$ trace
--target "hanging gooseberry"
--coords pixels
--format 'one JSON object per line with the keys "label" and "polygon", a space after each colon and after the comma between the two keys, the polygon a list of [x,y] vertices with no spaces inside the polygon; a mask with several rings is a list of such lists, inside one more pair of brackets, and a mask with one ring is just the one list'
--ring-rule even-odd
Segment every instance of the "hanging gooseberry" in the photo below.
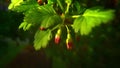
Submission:
{"label": "hanging gooseberry", "polygon": [[55,41],[53,41],[57,44],[61,43],[60,42],[61,30],[62,29],[58,29],[56,34],[55,37]]}
{"label": "hanging gooseberry", "polygon": [[68,33],[67,36],[66,43],[67,49],[71,50],[73,47],[73,43],[70,33]]}
{"label": "hanging gooseberry", "polygon": [[43,27],[38,28],[41,30],[45,30],[45,28]]}
{"label": "hanging gooseberry", "polygon": [[38,4],[41,5],[43,4],[43,1],[41,0],[37,0]]}
{"label": "hanging gooseberry", "polygon": [[60,36],[61,35],[57,34],[55,36],[55,43],[58,44],[60,43]]}

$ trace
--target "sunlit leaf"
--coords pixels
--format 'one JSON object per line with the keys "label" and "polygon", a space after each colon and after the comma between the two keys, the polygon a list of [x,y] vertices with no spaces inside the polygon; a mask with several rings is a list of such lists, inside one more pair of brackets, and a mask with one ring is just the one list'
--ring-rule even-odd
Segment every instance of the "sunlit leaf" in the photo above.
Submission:
{"label": "sunlit leaf", "polygon": [[87,9],[84,13],[84,14],[80,16],[76,19],[75,20],[73,24],[73,29],[74,27],[75,32],[80,32],[81,35],[87,35],[91,32],[93,27],[100,25],[102,23],[106,23],[111,20],[112,20],[114,16],[114,12],[115,11],[111,10],[102,11],[98,9],[94,10]]}
{"label": "sunlit leaf", "polygon": [[57,15],[54,15],[50,16],[46,16],[43,21],[42,20],[41,26],[47,28],[51,26],[56,25],[60,23],[61,23],[61,18]]}
{"label": "sunlit leaf", "polygon": [[13,10],[20,12],[25,12],[38,7],[40,5],[34,0],[30,1],[32,0],[28,1],[26,1],[22,2],[20,6],[18,6],[14,9]]}
{"label": "sunlit leaf", "polygon": [[58,24],[61,23],[61,17],[58,15],[56,13],[53,8],[54,7],[52,7],[48,5],[44,6],[41,6],[37,9],[33,9],[26,13],[25,17],[24,18],[25,21],[29,23],[36,24],[40,24],[41,26],[42,27],[47,28]]}
{"label": "sunlit leaf", "polygon": [[34,39],[35,37],[34,43],[34,47],[37,51],[38,50],[42,47],[45,48],[47,45],[52,36],[51,31],[50,30],[44,31],[40,31],[39,29],[36,33]]}
{"label": "sunlit leaf", "polygon": [[[25,12],[30,10],[31,9],[37,8],[39,5],[37,2],[38,1],[32,0],[25,0],[27,1],[22,1],[19,5],[15,6],[12,8],[10,9],[18,12]],[[12,4],[12,3],[11,2],[11,4]]]}
{"label": "sunlit leaf", "polygon": [[36,23],[41,23],[41,22],[43,19],[42,15],[43,16],[42,12],[41,14],[38,9],[34,8],[35,9],[32,9],[25,13],[24,19],[27,23],[38,24]]}
{"label": "sunlit leaf", "polygon": [[21,2],[22,4],[23,0],[11,0],[11,3],[8,7],[8,9],[12,9],[13,8],[20,5]]}
{"label": "sunlit leaf", "polygon": [[22,22],[19,27],[19,29],[23,28],[24,31],[28,30],[32,25],[31,23],[23,22]]}

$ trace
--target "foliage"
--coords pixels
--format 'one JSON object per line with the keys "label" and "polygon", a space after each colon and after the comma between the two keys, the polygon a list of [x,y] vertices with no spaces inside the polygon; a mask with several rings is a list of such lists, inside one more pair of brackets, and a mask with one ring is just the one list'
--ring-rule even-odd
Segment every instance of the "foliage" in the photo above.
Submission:
{"label": "foliage", "polygon": [[8,8],[11,9],[19,5],[20,5],[21,2],[23,2],[23,0],[11,0],[12,3],[10,4]]}
{"label": "foliage", "polygon": [[34,44],[35,49],[38,50],[42,47],[46,47],[46,46],[51,38],[51,34],[52,35],[50,30],[44,31],[42,31],[38,30],[35,35],[35,39]]}
{"label": "foliage", "polygon": [[[100,25],[100,24],[109,22],[110,21],[114,18],[114,10],[105,10],[98,8],[94,8],[88,9],[82,6],[79,2],[80,1],[74,0],[76,1],[70,0],[47,0],[47,2],[44,0],[37,0],[39,1],[33,0],[24,0],[26,1],[20,0],[11,0],[11,3],[8,8],[11,10],[19,12],[23,12],[24,16],[25,14],[23,22],[19,27],[19,29],[23,28],[25,31],[30,29],[32,25],[33,26],[35,27],[39,26],[34,38],[34,46],[36,50],[38,50],[42,47],[46,47],[49,42],[51,38],[51,36],[53,36],[56,31],[56,29],[59,29],[65,27],[66,29],[66,35],[70,33],[70,34],[73,33],[81,35],[89,35],[93,28]],[[40,26],[41,27],[45,28],[45,30],[39,30]],[[72,28],[75,31],[71,32],[72,31],[68,26]],[[66,42],[62,42],[60,43],[64,43]],[[74,40],[75,39],[71,38],[72,39]],[[69,40],[68,42],[70,42]]]}
{"label": "foliage", "polygon": [[77,18],[76,18],[74,22],[73,27],[77,33],[78,32],[80,31],[81,35],[88,35],[91,31],[93,27],[98,26],[102,23],[104,23],[108,22],[108,21],[113,19],[114,15],[111,13],[115,12],[113,10],[101,11],[100,9],[90,10],[92,9],[87,9],[82,16],[80,16]]}

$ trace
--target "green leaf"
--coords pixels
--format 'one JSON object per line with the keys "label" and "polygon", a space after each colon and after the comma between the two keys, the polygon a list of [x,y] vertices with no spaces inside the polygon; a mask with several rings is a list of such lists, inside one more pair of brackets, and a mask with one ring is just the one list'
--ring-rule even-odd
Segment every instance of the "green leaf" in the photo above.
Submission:
{"label": "green leaf", "polygon": [[47,0],[49,5],[50,4],[56,3],[56,0]]}
{"label": "green leaf", "polygon": [[84,13],[84,14],[80,16],[76,19],[75,20],[73,24],[73,29],[74,27],[75,32],[80,32],[81,35],[87,35],[91,32],[93,27],[98,26],[102,23],[106,23],[111,20],[112,20],[114,16],[114,12],[115,11],[111,10],[102,11],[98,9],[94,10],[87,9]]}
{"label": "green leaf", "polygon": [[32,9],[25,13],[24,20],[25,21],[28,23],[34,24],[38,24],[39,23],[43,20],[43,16],[42,18],[43,14],[38,11],[40,10],[35,8],[33,9]]}
{"label": "green leaf", "polygon": [[14,11],[21,12],[25,12],[30,10],[31,9],[37,8],[39,5],[37,2],[38,1],[32,0],[25,0],[27,1],[22,1],[24,2],[20,3],[20,5],[16,6],[13,8],[11,9]]}
{"label": "green leaf", "polygon": [[57,14],[54,10],[52,6],[48,5],[44,5],[46,6],[41,6],[37,8],[39,9],[36,8],[31,10],[25,14],[24,20],[29,23],[36,24],[40,24],[41,26],[42,27],[47,28],[58,24],[62,22],[60,21],[62,21],[60,16],[58,15]]}
{"label": "green leaf", "polygon": [[48,28],[48,27],[56,25],[60,23],[61,23],[61,18],[57,15],[53,15],[51,16],[46,16],[43,21],[42,20],[41,27],[43,27]]}
{"label": "green leaf", "polygon": [[34,47],[37,51],[38,50],[42,47],[45,48],[47,45],[52,36],[51,31],[50,30],[44,31],[40,31],[39,29],[36,33],[34,39],[35,37],[34,43]]}
{"label": "green leaf", "polygon": [[46,28],[50,27],[54,25],[56,25],[60,23],[61,23],[62,20],[60,16],[58,15],[57,14],[53,8],[54,7],[48,6],[44,6],[40,7],[41,11],[44,11],[42,12],[43,16],[40,17],[44,17],[41,19],[43,19],[41,23],[41,26]]}
{"label": "green leaf", "polygon": [[23,22],[22,22],[19,27],[19,29],[23,28],[24,31],[28,30],[32,25],[31,23]]}
{"label": "green leaf", "polygon": [[37,7],[39,8],[40,12],[46,14],[46,13],[52,15],[52,14],[56,14],[55,10],[54,9],[51,5],[45,5]]}
{"label": "green leaf", "polygon": [[13,9],[15,7],[20,5],[21,2],[22,4],[23,0],[11,0],[11,3],[8,7],[8,9]]}

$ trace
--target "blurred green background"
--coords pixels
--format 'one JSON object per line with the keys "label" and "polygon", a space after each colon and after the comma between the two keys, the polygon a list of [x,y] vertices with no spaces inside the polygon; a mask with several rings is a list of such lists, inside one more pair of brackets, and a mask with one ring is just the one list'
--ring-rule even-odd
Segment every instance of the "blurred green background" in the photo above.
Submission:
{"label": "blurred green background", "polygon": [[91,35],[83,37],[82,35],[80,38],[80,43],[78,43],[82,46],[78,46],[77,45],[78,49],[74,51],[69,51],[61,48],[61,49],[55,46],[47,47],[46,49],[42,49],[39,51],[35,51],[32,45],[34,44],[32,42],[34,38],[34,30],[32,30],[24,32],[23,30],[19,30],[18,28],[19,24],[23,21],[23,17],[22,13],[12,12],[14,11],[9,11],[7,8],[10,2],[9,0],[0,0],[0,68],[120,68],[120,11],[119,6],[120,8],[120,1],[118,0],[79,0],[81,4],[87,7],[99,6],[103,6],[106,9],[113,9],[116,11],[115,14],[116,15],[113,21],[112,21],[107,24],[102,24],[101,26],[94,28],[92,33],[91,34]]}

